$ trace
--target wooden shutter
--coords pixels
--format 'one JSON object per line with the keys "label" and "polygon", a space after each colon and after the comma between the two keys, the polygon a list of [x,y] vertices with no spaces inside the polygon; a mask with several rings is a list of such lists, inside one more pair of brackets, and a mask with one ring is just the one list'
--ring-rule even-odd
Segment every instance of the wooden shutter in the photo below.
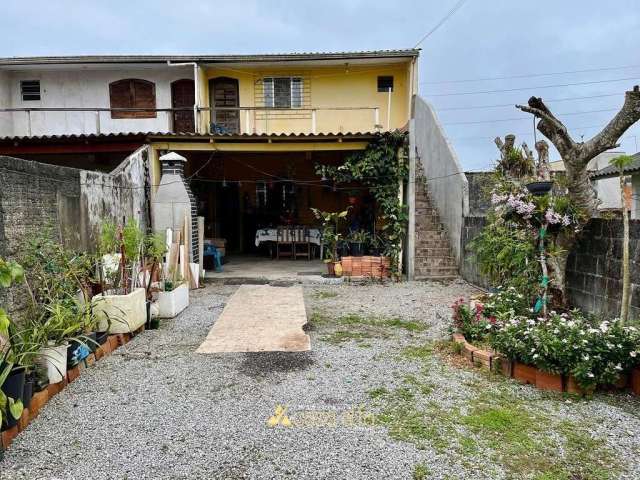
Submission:
{"label": "wooden shutter", "polygon": [[[156,108],[155,93],[155,86],[153,82],[137,79],[126,79],[113,82],[109,85],[110,99],[110,105],[112,109],[123,108]],[[111,111],[111,118],[117,119],[130,118],[155,118],[157,113],[153,110],[147,111]]]}
{"label": "wooden shutter", "polygon": [[[154,109],[156,108],[155,87],[155,83],[144,80],[133,79],[132,81],[133,93],[134,94],[133,99],[134,108],[147,108]],[[135,114],[135,118],[155,118],[156,114],[155,110],[151,110],[147,111],[142,111],[132,112]]]}

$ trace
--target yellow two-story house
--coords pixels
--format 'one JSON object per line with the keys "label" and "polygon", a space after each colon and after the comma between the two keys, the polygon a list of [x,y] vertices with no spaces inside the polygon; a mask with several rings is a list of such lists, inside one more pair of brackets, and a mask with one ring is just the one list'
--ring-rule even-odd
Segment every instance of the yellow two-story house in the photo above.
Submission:
{"label": "yellow two-story house", "polygon": [[[282,225],[317,226],[311,207],[334,212],[352,206],[351,230],[379,228],[372,225],[371,196],[365,189],[333,189],[320,170],[322,165],[339,165],[354,151],[362,150],[381,133],[398,130],[408,132],[415,108],[419,49],[354,52],[181,56],[139,55],[0,58],[0,154],[71,166],[109,171],[139,147],[146,147],[151,202],[160,184],[164,168],[159,157],[172,151],[185,158],[184,170],[193,204],[192,217],[204,217],[204,238],[224,239],[226,254],[255,254],[261,249],[259,232]],[[412,195],[413,179],[407,185]]]}

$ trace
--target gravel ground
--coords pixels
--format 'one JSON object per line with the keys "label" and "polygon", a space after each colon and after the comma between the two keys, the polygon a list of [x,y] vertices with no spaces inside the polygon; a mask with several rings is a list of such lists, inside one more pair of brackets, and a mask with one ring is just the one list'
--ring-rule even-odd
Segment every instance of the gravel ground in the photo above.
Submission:
{"label": "gravel ground", "polygon": [[[433,341],[447,337],[449,306],[457,297],[473,293],[473,287],[459,281],[447,285],[423,283],[384,285],[305,285],[305,300],[310,318],[311,352],[201,355],[194,354],[236,286],[212,285],[193,293],[190,308],[174,320],[165,322],[159,331],[147,331],[91,368],[46,406],[38,418],[14,442],[0,467],[0,479],[81,479],[386,478],[481,479],[528,478],[534,466],[523,465],[516,446],[523,446],[534,453],[537,443],[522,440],[513,430],[502,432],[510,417],[498,421],[476,413],[490,403],[540,426],[539,437],[552,441],[571,437],[563,447],[545,453],[546,458],[570,452],[600,461],[612,467],[588,476],[576,465],[572,476],[546,476],[539,479],[640,478],[640,402],[626,394],[600,395],[589,401],[570,400],[454,365],[445,353],[432,353]],[[285,406],[293,426],[270,427],[267,422],[279,404]],[[401,318],[405,323],[381,322],[384,318]],[[351,313],[349,325],[338,318]],[[532,452],[523,457],[540,461]],[[500,442],[487,442],[487,435]],[[515,446],[505,451],[501,445]]]}

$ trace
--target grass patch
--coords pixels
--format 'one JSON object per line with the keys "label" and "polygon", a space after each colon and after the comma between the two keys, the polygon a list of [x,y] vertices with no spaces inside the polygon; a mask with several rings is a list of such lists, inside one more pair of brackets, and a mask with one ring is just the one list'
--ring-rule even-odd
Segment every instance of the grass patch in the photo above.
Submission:
{"label": "grass patch", "polygon": [[379,387],[368,391],[368,397],[372,399],[376,399],[384,396],[388,394],[390,392],[384,387]]}
{"label": "grass patch", "polygon": [[422,464],[419,464],[415,466],[413,474],[413,480],[424,480],[428,479],[431,474],[431,472],[429,468]]}
{"label": "grass patch", "polygon": [[372,335],[366,332],[356,331],[337,330],[330,334],[326,335],[321,338],[322,340],[332,344],[337,345],[347,342],[352,341],[361,342],[368,339],[372,338]]}
{"label": "grass patch", "polygon": [[314,296],[314,298],[322,300],[323,299],[327,299],[334,298],[338,296],[338,293],[330,291],[318,291]]}
{"label": "grass patch", "polygon": [[387,338],[392,335],[392,330],[400,329],[409,332],[419,332],[424,330],[428,327],[418,322],[405,320],[398,318],[389,318],[371,317],[354,314],[344,315],[338,318],[331,318],[319,312],[313,312],[308,322],[311,330],[317,330],[320,328],[332,328],[335,330],[320,338],[323,340],[333,344],[340,344],[353,340],[357,341],[362,348],[366,348],[372,346],[368,343],[363,343],[363,340],[369,338]]}
{"label": "grass patch", "polygon": [[424,361],[431,358],[433,353],[433,346],[429,343],[417,346],[409,346],[404,348],[401,352],[401,356],[409,359],[420,360]]}
{"label": "grass patch", "polygon": [[[593,438],[585,425],[558,419],[545,411],[538,403],[522,401],[506,390],[483,394],[465,405],[446,410],[426,397],[435,387],[412,374],[404,377],[403,386],[390,391],[381,388],[368,393],[380,403],[381,411],[376,417],[377,423],[387,427],[389,435],[394,439],[414,443],[419,449],[429,446],[442,453],[446,452],[461,456],[463,464],[477,455],[482,455],[505,472],[508,479],[557,480],[606,480],[618,478],[622,466],[619,460],[603,439]],[[470,469],[476,468],[468,461]]]}

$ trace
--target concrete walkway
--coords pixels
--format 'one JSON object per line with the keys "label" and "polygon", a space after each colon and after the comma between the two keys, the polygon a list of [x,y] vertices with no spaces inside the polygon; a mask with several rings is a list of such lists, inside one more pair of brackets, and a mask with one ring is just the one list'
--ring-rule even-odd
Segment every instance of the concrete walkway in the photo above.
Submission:
{"label": "concrete walkway", "polygon": [[302,288],[298,286],[288,287],[274,287],[266,285],[242,285],[229,300],[221,315],[212,328],[204,341],[197,350],[197,353],[246,352],[282,351],[287,352],[310,351],[310,340],[308,335],[304,333],[303,327],[307,320]]}

